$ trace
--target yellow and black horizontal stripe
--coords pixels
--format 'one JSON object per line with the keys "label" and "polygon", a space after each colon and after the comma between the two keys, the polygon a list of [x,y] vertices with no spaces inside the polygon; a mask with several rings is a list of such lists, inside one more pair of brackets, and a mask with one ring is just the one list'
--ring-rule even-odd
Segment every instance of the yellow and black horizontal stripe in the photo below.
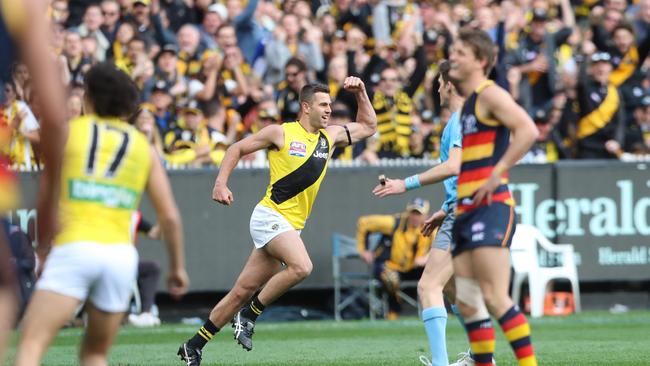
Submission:
{"label": "yellow and black horizontal stripe", "polygon": [[205,327],[204,328],[203,326],[199,329],[198,334],[207,341],[210,341],[213,337],[214,335],[208,331]]}
{"label": "yellow and black horizontal stripe", "polygon": [[259,309],[255,306],[254,302],[251,302],[250,307],[253,312],[257,315],[259,316],[262,312],[263,311]]}

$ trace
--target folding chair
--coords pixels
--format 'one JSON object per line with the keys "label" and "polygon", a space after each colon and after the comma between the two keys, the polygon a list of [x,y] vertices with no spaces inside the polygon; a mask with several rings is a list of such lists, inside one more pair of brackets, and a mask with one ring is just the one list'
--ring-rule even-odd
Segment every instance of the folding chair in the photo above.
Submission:
{"label": "folding chair", "polygon": [[[372,275],[371,270],[363,263],[363,270],[351,271],[343,271],[341,266],[350,262],[357,262],[355,267],[359,266],[361,259],[357,249],[356,239],[339,233],[333,233],[332,238],[332,260],[334,283],[334,314],[337,321],[342,320],[341,312],[359,298],[367,299],[369,306],[369,316],[370,320],[375,320],[377,314],[383,314],[384,310],[383,300],[376,296],[376,291],[380,284]],[[342,289],[350,289],[350,293],[343,298]],[[377,242],[377,240],[371,240],[371,242]]]}

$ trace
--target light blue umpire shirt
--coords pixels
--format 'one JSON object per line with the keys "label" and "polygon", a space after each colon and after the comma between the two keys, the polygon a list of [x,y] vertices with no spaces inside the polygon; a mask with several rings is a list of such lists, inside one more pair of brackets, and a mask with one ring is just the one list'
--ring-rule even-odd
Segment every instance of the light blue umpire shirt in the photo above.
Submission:
{"label": "light blue umpire shirt", "polygon": [[[454,112],[450,117],[443,131],[441,139],[440,156],[441,164],[449,159],[449,155],[451,148],[457,147],[462,148],[462,136],[460,122],[460,116],[459,112]],[[443,183],[445,191],[445,200],[441,208],[445,212],[449,213],[450,207],[455,205],[457,196],[457,176],[453,176],[444,180]]]}

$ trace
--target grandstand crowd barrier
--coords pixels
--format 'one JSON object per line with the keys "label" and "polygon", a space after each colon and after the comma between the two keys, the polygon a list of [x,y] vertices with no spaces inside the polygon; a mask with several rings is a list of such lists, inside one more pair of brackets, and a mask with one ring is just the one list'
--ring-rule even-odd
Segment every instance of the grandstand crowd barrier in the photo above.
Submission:
{"label": "grandstand crowd barrier", "polygon": [[[580,281],[621,281],[647,279],[650,262],[650,179],[648,162],[627,163],[608,161],[568,161],[550,165],[519,165],[510,172],[510,184],[517,202],[518,222],[536,226],[545,236],[555,242],[570,243],[575,246]],[[232,175],[229,185],[236,199],[230,208],[211,201],[211,193],[217,169],[169,170],[172,186],[184,220],[188,266],[192,280],[191,291],[219,291],[229,289],[240,271],[252,248],[248,227],[251,212],[264,193],[268,180],[268,168],[242,164]],[[305,288],[332,288],[331,237],[332,232],[354,233],[357,218],[364,214],[400,212],[410,198],[420,196],[431,200],[434,210],[444,198],[442,185],[421,188],[401,196],[377,199],[371,193],[380,173],[390,177],[404,177],[423,170],[432,165],[430,160],[385,161],[379,166],[368,167],[357,164],[332,164],[302,236],[313,260],[315,271],[301,286]],[[36,215],[34,211],[38,172],[21,172],[22,205],[10,215],[11,220],[34,236]],[[159,260],[163,267],[167,264],[163,245],[140,237],[138,245],[142,257]],[[151,207],[145,198],[142,207],[144,217],[151,221],[156,221]],[[541,253],[541,265],[553,265],[558,259],[547,253]]]}

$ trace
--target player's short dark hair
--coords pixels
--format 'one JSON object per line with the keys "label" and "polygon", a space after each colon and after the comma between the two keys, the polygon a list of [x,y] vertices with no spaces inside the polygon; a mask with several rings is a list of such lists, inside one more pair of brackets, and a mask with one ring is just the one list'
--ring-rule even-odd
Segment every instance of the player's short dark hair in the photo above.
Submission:
{"label": "player's short dark hair", "polygon": [[317,93],[326,93],[329,95],[330,91],[328,86],[318,83],[311,83],[306,85],[302,88],[300,92],[299,99],[300,105],[304,102],[311,104],[314,99],[314,95]]}
{"label": "player's short dark hair", "polygon": [[495,63],[496,59],[496,49],[495,45],[488,34],[482,30],[466,27],[459,31],[458,39],[469,46],[477,59],[484,59],[487,61],[483,71],[487,76]]}
{"label": "player's short dark hair", "polygon": [[128,118],[138,110],[139,93],[135,84],[129,76],[110,62],[103,62],[92,66],[85,76],[85,88],[87,97],[93,107],[96,114],[103,117],[111,117]]}
{"label": "player's short dark hair", "polygon": [[439,63],[438,68],[438,72],[436,76],[436,80],[441,77],[442,77],[442,79],[445,84],[451,81],[449,74],[450,68],[451,70],[451,65],[449,61],[447,60],[443,60]]}

